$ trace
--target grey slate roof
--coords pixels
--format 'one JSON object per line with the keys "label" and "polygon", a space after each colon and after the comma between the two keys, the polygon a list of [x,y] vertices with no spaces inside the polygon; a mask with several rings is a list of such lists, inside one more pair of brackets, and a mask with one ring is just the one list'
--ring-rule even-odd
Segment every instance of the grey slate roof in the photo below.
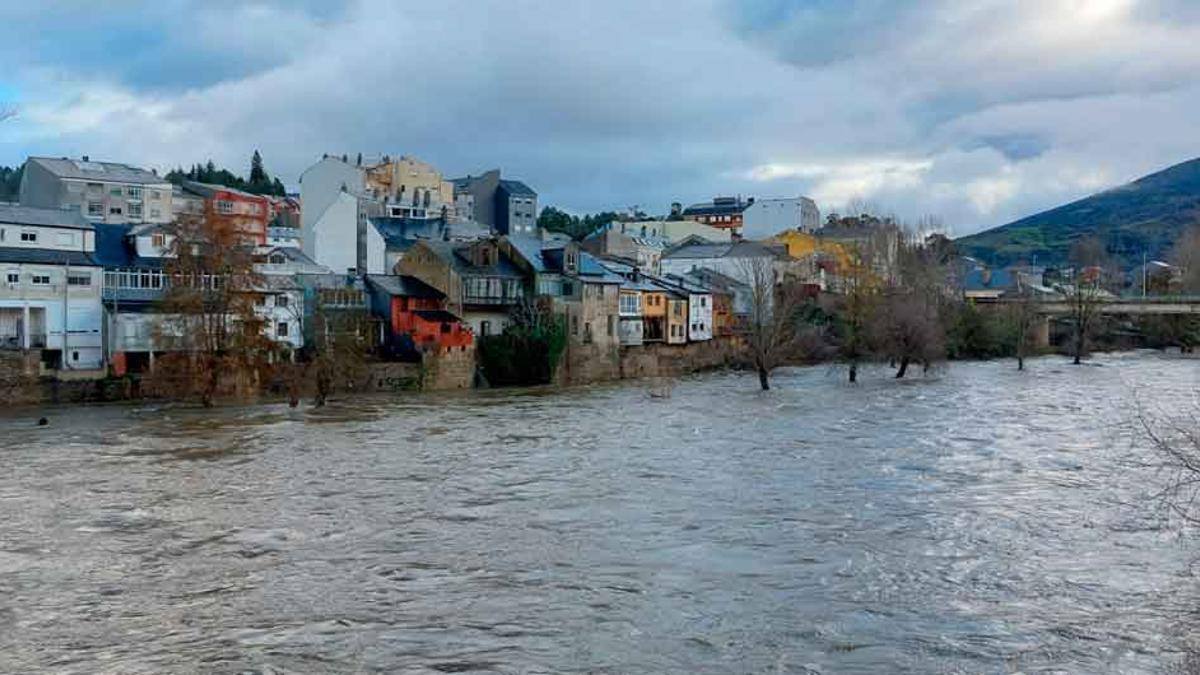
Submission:
{"label": "grey slate roof", "polygon": [[514,196],[531,197],[536,197],[538,194],[522,181],[516,180],[501,179],[497,187],[504,190],[509,194]]}
{"label": "grey slate roof", "polygon": [[8,247],[0,247],[0,263],[15,263],[40,264],[60,266],[68,264],[72,266],[101,266],[90,254],[78,251],[66,251],[43,249]]}
{"label": "grey slate roof", "polygon": [[414,277],[406,275],[367,275],[366,279],[368,284],[392,296],[439,299],[444,297],[443,293]]}
{"label": "grey slate roof", "polygon": [[6,203],[0,203],[0,223],[9,224],[37,226],[47,226],[85,230],[92,229],[92,225],[82,216],[78,209],[56,209],[38,208]]}
{"label": "grey slate roof", "polygon": [[28,161],[39,165],[60,178],[106,182],[113,182],[143,184],[167,184],[166,179],[146,170],[119,163],[108,162],[75,160],[66,158],[30,157]]}
{"label": "grey slate roof", "polygon": [[472,264],[469,258],[470,244],[464,244],[460,242],[449,242],[438,240],[428,240],[423,243],[442,259],[453,269],[461,275],[468,276],[491,276],[521,279],[525,277],[502,252],[499,256],[496,263],[488,266],[477,266]]}
{"label": "grey slate roof", "polygon": [[185,180],[181,186],[183,190],[203,197],[210,198],[220,191],[228,192],[246,198],[260,198],[264,196],[257,195],[238,189],[221,185]]}
{"label": "grey slate roof", "polygon": [[786,256],[786,247],[769,245],[751,241],[741,241],[729,243],[684,244],[664,253],[663,258],[682,259],[704,259],[730,257],[781,257]]}

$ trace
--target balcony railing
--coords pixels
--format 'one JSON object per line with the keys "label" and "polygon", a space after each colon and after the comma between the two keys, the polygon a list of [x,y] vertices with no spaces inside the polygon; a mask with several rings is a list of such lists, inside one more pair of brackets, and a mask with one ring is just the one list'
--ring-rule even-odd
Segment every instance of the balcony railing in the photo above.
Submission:
{"label": "balcony railing", "polygon": [[31,333],[29,336],[29,344],[24,345],[24,335],[7,332],[5,333],[0,333],[0,349],[9,350],[32,349],[41,349],[46,347],[46,335],[43,333]]}

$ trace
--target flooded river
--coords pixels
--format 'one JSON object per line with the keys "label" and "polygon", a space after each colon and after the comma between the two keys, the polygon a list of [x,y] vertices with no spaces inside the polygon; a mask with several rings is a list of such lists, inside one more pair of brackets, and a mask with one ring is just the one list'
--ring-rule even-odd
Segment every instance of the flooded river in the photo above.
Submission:
{"label": "flooded river", "polygon": [[0,672],[504,672],[508,673],[1105,672],[1158,672],[1182,661],[1200,611],[1200,539],[1167,522],[1149,497],[1165,478],[1139,464],[1151,457],[1129,423],[1134,399],[1167,413],[1189,411],[1200,380],[1200,362],[1148,354],[1099,356],[1091,366],[1071,367],[1061,359],[1034,360],[1023,375],[1009,362],[952,365],[931,379],[896,382],[869,370],[856,387],[825,367],[780,371],[764,395],[752,375],[719,374],[680,379],[669,399],[649,397],[645,384],[338,401],[323,410],[292,410],[276,405],[200,410],[143,405],[6,412],[0,423]]}

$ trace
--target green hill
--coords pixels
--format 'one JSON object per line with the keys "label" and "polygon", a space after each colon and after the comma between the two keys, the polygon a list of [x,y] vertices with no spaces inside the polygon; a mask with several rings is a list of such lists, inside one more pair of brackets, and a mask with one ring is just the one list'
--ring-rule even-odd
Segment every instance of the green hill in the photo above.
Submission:
{"label": "green hill", "polygon": [[1183,230],[1190,225],[1200,223],[1200,159],[1193,159],[1149,175],[1128,184],[982,232],[960,238],[956,242],[961,252],[996,266],[1032,261],[1049,266],[1065,262],[1071,243],[1082,236],[1095,235],[1105,242],[1108,252],[1126,266],[1141,264],[1143,253],[1152,258],[1163,258]]}

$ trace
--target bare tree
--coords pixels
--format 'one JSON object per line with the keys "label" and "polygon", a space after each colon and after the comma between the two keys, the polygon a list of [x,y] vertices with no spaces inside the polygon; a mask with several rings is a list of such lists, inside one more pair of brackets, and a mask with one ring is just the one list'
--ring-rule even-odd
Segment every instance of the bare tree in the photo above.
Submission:
{"label": "bare tree", "polygon": [[351,288],[317,288],[314,293],[310,328],[305,348],[307,361],[304,373],[306,378],[311,380],[315,391],[314,404],[318,407],[324,406],[329,396],[340,389],[351,389],[365,379],[369,357],[373,347],[376,327],[367,312],[353,307],[356,303],[347,301],[361,292]]}
{"label": "bare tree", "polygon": [[945,252],[932,246],[926,246],[924,238],[918,235],[903,240],[898,246],[896,272],[883,286],[876,311],[872,317],[872,332],[880,353],[898,366],[895,378],[904,378],[911,362],[921,363],[927,371],[934,361],[944,358],[945,348],[944,331],[940,320],[942,305],[947,297],[949,283],[942,257]]}
{"label": "bare tree", "polygon": [[0,103],[0,122],[10,119],[15,118],[17,114],[17,110],[15,106],[1,102]]}
{"label": "bare tree", "polygon": [[881,285],[878,277],[872,270],[869,248],[856,246],[849,252],[846,263],[838,270],[837,293],[826,300],[826,310],[837,316],[836,345],[838,357],[848,365],[848,382],[856,382],[860,363],[871,355],[870,319],[875,310]]}
{"label": "bare tree", "polygon": [[774,257],[764,257],[743,258],[740,264],[741,280],[748,285],[749,316],[746,327],[746,339],[753,364],[758,375],[761,388],[765,391],[770,389],[769,379],[770,371],[796,355],[801,334],[799,328],[801,320],[800,310],[804,302],[801,285],[797,282],[786,281],[778,276]]}
{"label": "bare tree", "polygon": [[1180,288],[1186,294],[1195,294],[1200,293],[1200,225],[1191,225],[1174,244],[1168,256],[1168,261],[1179,268],[1181,273]]}
{"label": "bare tree", "polygon": [[1068,303],[1070,317],[1073,323],[1072,346],[1073,363],[1078,365],[1086,353],[1087,343],[1093,330],[1098,313],[1098,306],[1105,295],[1102,284],[1106,271],[1108,259],[1102,242],[1094,237],[1084,237],[1073,243],[1070,250],[1069,259],[1072,264],[1072,283],[1064,285],[1062,289]]}
{"label": "bare tree", "polygon": [[164,342],[177,356],[163,364],[178,389],[174,395],[197,394],[205,407],[213,404],[223,379],[232,378],[239,384],[249,381],[257,383],[261,369],[268,361],[275,344],[263,335],[263,319],[256,311],[257,289],[261,287],[250,250],[241,243],[239,235],[232,227],[204,217],[182,217],[171,228],[171,252],[166,271],[170,283],[159,308],[170,318],[162,336]]}
{"label": "bare tree", "polygon": [[1035,296],[1032,288],[1023,280],[1018,278],[1017,282],[1018,286],[1016,293],[1011,295],[1006,295],[1006,319],[1011,329],[1013,338],[1018,370],[1023,370],[1026,356],[1031,352],[1034,345],[1034,338],[1033,331],[1038,319],[1038,313]]}

